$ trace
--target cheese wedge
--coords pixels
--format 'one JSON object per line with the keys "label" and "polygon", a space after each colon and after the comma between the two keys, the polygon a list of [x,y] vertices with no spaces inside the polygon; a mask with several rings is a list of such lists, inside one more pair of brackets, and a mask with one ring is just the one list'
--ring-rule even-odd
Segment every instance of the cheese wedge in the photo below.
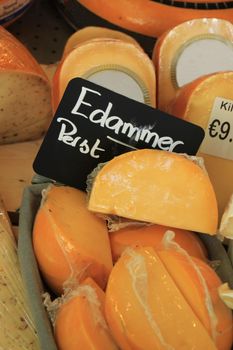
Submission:
{"label": "cheese wedge", "polygon": [[[159,255],[151,248],[139,248],[125,252],[114,266],[110,275],[106,292],[106,301],[105,305],[106,317],[110,328],[121,349],[124,350],[144,349],[151,350],[157,349],[161,350],[168,349],[178,350],[182,349],[191,349],[195,350],[206,349],[217,349],[215,342],[203,323],[199,315],[190,303],[183,291],[177,283],[173,276],[164,264],[165,257]],[[185,268],[181,267],[178,272],[192,295],[200,295],[199,286],[195,286],[194,292],[191,287],[194,283],[189,286],[189,282],[195,273],[193,268],[189,266]],[[201,298],[200,303],[198,299],[197,309],[201,305],[205,309],[205,299]],[[174,252],[166,251],[160,254],[169,255],[173,256]],[[232,324],[231,311],[229,310],[230,327]],[[225,347],[226,350],[231,348]],[[222,303],[226,309],[228,308]],[[231,328],[229,332],[231,336]],[[231,345],[232,338],[229,345]]]}
{"label": "cheese wedge", "polygon": [[168,111],[168,106],[175,96],[179,88],[201,76],[220,71],[233,70],[233,48],[232,44],[233,38],[233,25],[227,21],[214,18],[202,18],[189,21],[181,24],[163,34],[156,43],[153,52],[153,61],[156,67],[157,81],[157,98],[158,108],[164,111]]}
{"label": "cheese wedge", "polygon": [[175,227],[188,230],[212,234],[216,233],[218,217],[216,197],[207,173],[198,165],[186,157],[182,155],[164,151],[148,149],[131,151],[114,158],[105,165],[99,172],[94,180],[93,186],[90,195],[88,207],[92,211],[100,213],[116,215],[136,220],[155,223],[166,226]]}
{"label": "cheese wedge", "polygon": [[112,262],[110,244],[106,225],[105,221],[97,217],[87,209],[87,199],[85,193],[73,188],[64,186],[51,186],[45,191],[41,206],[36,216],[33,231],[33,241],[34,251],[42,274],[48,284],[57,294],[61,294],[65,286],[69,287],[75,285],[87,277],[91,277],[103,288],[105,288],[108,276],[112,267]]}
{"label": "cheese wedge", "polygon": [[222,215],[220,224],[219,233],[224,237],[231,239],[233,238],[233,194],[232,194]]}
{"label": "cheese wedge", "polygon": [[205,247],[202,242],[197,235],[190,231],[158,225],[135,225],[131,225],[113,232],[109,233],[113,262],[116,262],[123,252],[127,247],[144,247],[150,246],[157,250],[162,248],[163,244],[162,242],[165,232],[169,230],[173,231],[175,234],[174,240],[190,255],[205,260],[207,259],[207,252]]}
{"label": "cheese wedge", "polygon": [[99,39],[86,41],[72,50],[70,53],[65,56],[59,65],[54,77],[53,84],[53,108],[56,109],[70,80],[76,77],[81,77],[103,86],[128,97],[150,105],[155,107],[155,73],[153,64],[149,57],[135,44],[120,40],[107,38],[99,38]]}
{"label": "cheese wedge", "polygon": [[26,48],[15,38],[3,28],[0,28],[0,98],[1,102],[0,107],[0,143],[11,143],[20,141],[31,140],[41,137],[47,128],[51,120],[52,115],[51,102],[51,90],[49,82],[45,74],[42,69]]}
{"label": "cheese wedge", "polygon": [[63,57],[65,56],[77,46],[87,41],[95,39],[104,38],[116,39],[131,43],[140,48],[140,46],[136,40],[132,37],[131,36],[119,31],[110,29],[109,28],[93,26],[88,26],[78,30],[68,38],[63,51]]}
{"label": "cheese wedge", "polygon": [[220,1],[220,5],[213,0],[209,0],[207,4],[204,0],[195,1],[191,0],[183,2],[163,2],[139,0],[126,0],[110,1],[106,2],[105,0],[78,0],[79,3],[93,13],[104,19],[121,27],[146,35],[154,37],[158,37],[165,31],[183,22],[194,18],[209,17],[214,17],[232,20],[233,12],[231,5],[227,2],[223,5],[222,0]]}
{"label": "cheese wedge", "polygon": [[205,137],[199,150],[198,155],[204,158],[205,164],[207,170],[215,191],[218,203],[219,211],[219,217],[221,217],[229,199],[233,191],[233,148],[232,144],[233,138],[233,92],[232,88],[233,84],[233,72],[226,71],[208,75],[199,78],[181,88],[174,99],[171,103],[169,108],[169,112],[174,115],[202,127],[205,131]]}
{"label": "cheese wedge", "polygon": [[118,348],[111,335],[103,314],[105,299],[105,294],[97,284],[93,280],[89,279],[84,281],[77,289],[73,291],[70,297],[66,300],[64,302],[59,309],[55,321],[55,338],[59,349],[68,350],[87,349],[104,350],[102,349],[117,350]]}
{"label": "cheese wedge", "polygon": [[[0,282],[1,286],[0,291],[0,316],[1,320],[0,341],[0,349],[7,349],[18,350],[19,348],[23,350],[29,349],[36,350],[40,349],[39,341],[36,332],[34,324],[32,320],[25,289],[20,272],[18,259],[16,243],[9,225],[5,223],[10,219],[6,218],[0,221]],[[2,211],[1,215],[6,216]]]}
{"label": "cheese wedge", "polygon": [[1,166],[0,179],[0,192],[5,204],[7,211],[15,212],[19,209],[21,202],[22,194],[25,187],[30,184],[34,173],[32,168],[32,164],[39,149],[42,140],[35,140],[33,141],[25,142],[0,146],[0,162]]}

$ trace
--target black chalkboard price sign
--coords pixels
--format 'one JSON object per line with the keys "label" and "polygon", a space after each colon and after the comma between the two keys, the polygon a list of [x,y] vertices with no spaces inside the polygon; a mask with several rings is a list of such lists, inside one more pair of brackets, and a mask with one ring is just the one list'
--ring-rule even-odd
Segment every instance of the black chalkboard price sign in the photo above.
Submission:
{"label": "black chalkboard price sign", "polygon": [[86,177],[100,163],[105,162],[120,154],[136,149],[151,148],[181,153],[186,153],[190,155],[195,155],[204,137],[204,132],[202,128],[174,117],[155,109],[83,79],[77,78],[70,81],[34,162],[33,167],[36,173],[62,183],[82,189],[86,189]]}

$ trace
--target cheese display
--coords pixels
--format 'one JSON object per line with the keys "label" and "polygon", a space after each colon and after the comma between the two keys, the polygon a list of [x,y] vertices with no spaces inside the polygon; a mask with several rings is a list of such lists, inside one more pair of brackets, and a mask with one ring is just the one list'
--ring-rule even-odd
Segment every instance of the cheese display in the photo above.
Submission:
{"label": "cheese display", "polygon": [[150,246],[156,250],[162,247],[164,234],[169,230],[175,233],[174,241],[178,243],[180,247],[187,251],[189,255],[196,257],[200,259],[207,260],[208,255],[205,247],[202,242],[197,235],[190,231],[177,229],[159,225],[142,225],[129,223],[127,226],[113,232],[109,234],[112,253],[113,261],[115,263],[127,247],[146,247]]}
{"label": "cheese display", "polygon": [[126,29],[146,35],[154,37],[157,37],[167,30],[183,22],[191,19],[204,17],[208,18],[215,17],[225,19],[232,21],[233,12],[232,5],[230,1],[223,2],[221,1],[217,3],[212,0],[206,2],[202,0],[197,1],[189,0],[185,2],[181,1],[166,1],[166,3],[154,1],[142,0],[109,0],[107,3],[103,0],[78,0],[78,3],[82,5],[87,9],[105,20]]}
{"label": "cheese display", "polygon": [[119,31],[110,29],[108,28],[93,26],[88,26],[76,31],[76,32],[69,37],[65,45],[63,52],[63,56],[65,56],[77,46],[85,42],[90,40],[104,38],[117,39],[134,44],[139,48],[140,48],[140,46],[136,40],[132,37],[131,36]]}
{"label": "cheese display", "polygon": [[157,83],[157,102],[158,108],[164,111],[168,111],[168,107],[171,102],[180,88],[201,76],[221,71],[229,71],[233,70],[233,48],[232,44],[233,38],[233,25],[227,21],[214,18],[202,18],[189,21],[181,24],[163,34],[158,40],[155,45],[153,53],[153,61],[156,67]]}
{"label": "cheese display", "polygon": [[8,211],[13,212],[17,211],[20,207],[22,194],[25,187],[30,184],[34,173],[32,168],[32,164],[41,144],[41,139],[32,141],[17,143],[6,145],[0,145],[0,161],[1,165],[0,180],[0,192],[3,199],[6,207]]}
{"label": "cheese display", "polygon": [[28,303],[25,289],[20,272],[17,254],[17,248],[8,218],[1,202],[0,215],[0,282],[1,286],[0,291],[0,317],[1,321],[0,342],[0,349],[7,349],[18,350],[19,348],[23,350],[40,350],[39,341],[31,315]]}
{"label": "cheese display", "polygon": [[140,102],[148,104],[155,107],[155,91],[156,87],[155,76],[155,72],[153,64],[149,57],[145,54],[141,48],[132,43],[117,39],[105,38],[99,38],[86,41],[74,48],[70,53],[66,55],[58,66],[53,81],[53,108],[55,111],[70,80],[76,77],[81,77]]}
{"label": "cheese display", "polygon": [[104,315],[105,294],[97,284],[92,279],[87,279],[76,289],[66,296],[65,296],[61,305],[58,309],[55,320],[55,338],[59,349],[68,350],[86,349],[104,350],[102,349],[115,350],[119,349],[115,343],[108,328]]}
{"label": "cheese display", "polygon": [[233,174],[233,151],[232,144],[233,136],[231,128],[233,124],[232,108],[233,102],[233,71],[227,71],[203,76],[184,86],[177,92],[176,96],[169,106],[169,112],[173,115],[200,126],[205,130],[205,138],[199,150],[198,155],[204,158],[205,165],[216,193],[218,203],[220,218],[233,191],[233,184],[232,180]]}
{"label": "cheese display", "polygon": [[216,197],[211,183],[206,171],[190,159],[182,155],[164,151],[148,149],[143,149],[125,153],[114,158],[103,166],[96,176],[94,180],[89,199],[88,207],[91,211],[99,213],[116,215],[135,220],[143,221],[173,227],[211,234],[215,234],[217,229],[218,215]]}
{"label": "cheese display", "polygon": [[0,109],[0,144],[31,140],[41,137],[47,128],[51,120],[52,115],[51,104],[51,88],[47,77],[42,69],[23,44],[22,44],[8,32],[4,28],[0,28],[0,77],[1,81],[0,88],[0,98],[1,102]]}
{"label": "cheese display", "polygon": [[87,199],[85,193],[73,188],[64,186],[51,186],[44,192],[42,203],[35,219],[33,231],[33,244],[36,257],[42,274],[47,283],[57,294],[61,294],[64,288],[81,281],[87,277],[92,277],[103,289],[106,285],[108,276],[112,267],[112,263],[111,252],[107,229],[105,221],[89,212],[87,208]]}
{"label": "cheese display", "polygon": [[161,250],[156,252],[150,247],[130,249],[123,254],[114,266],[109,278],[106,294],[106,302],[105,307],[106,317],[110,328],[121,349],[145,349],[149,350],[160,349],[213,349],[230,350],[232,342],[232,316],[231,312],[218,296],[217,289],[221,282],[213,270],[202,261],[172,250]]}

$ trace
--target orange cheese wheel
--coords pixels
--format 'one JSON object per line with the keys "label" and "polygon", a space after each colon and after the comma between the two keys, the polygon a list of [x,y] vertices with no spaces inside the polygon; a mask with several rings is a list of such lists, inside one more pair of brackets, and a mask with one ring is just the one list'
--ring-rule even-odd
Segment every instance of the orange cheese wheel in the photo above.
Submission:
{"label": "orange cheese wheel", "polygon": [[217,204],[215,194],[212,185],[206,172],[198,165],[186,157],[182,155],[164,151],[147,149],[128,152],[114,158],[105,165],[99,172],[94,180],[88,204],[89,209],[96,212],[121,216],[136,220],[160,224],[166,226],[175,227],[188,230],[212,234],[216,233],[218,217]]}
{"label": "orange cheese wheel", "polygon": [[63,51],[63,56],[64,56],[74,49],[77,46],[85,42],[86,41],[103,38],[116,39],[131,43],[135,45],[140,48],[140,47],[137,41],[132,37],[131,36],[124,33],[116,30],[112,30],[108,28],[93,26],[88,26],[78,30],[73,34],[71,35],[67,41]]}
{"label": "orange cheese wheel", "polygon": [[204,0],[198,1],[189,0],[185,2],[181,1],[170,1],[165,4],[161,2],[144,0],[108,0],[108,3],[104,0],[78,0],[79,3],[95,14],[110,22],[127,29],[143,34],[154,37],[157,37],[167,30],[183,22],[191,19],[204,17],[209,18],[215,17],[229,20],[231,21],[233,17],[233,11],[231,3],[227,1],[223,4],[223,0],[222,0],[215,5],[215,1],[211,0],[206,3]]}
{"label": "orange cheese wheel", "polygon": [[180,89],[175,98],[170,105],[169,112],[176,116],[198,125],[205,129],[206,133],[204,141],[201,146],[198,154],[204,158],[205,164],[216,194],[218,203],[220,218],[233,191],[233,149],[231,144],[233,132],[227,128],[230,124],[233,125],[233,116],[231,110],[233,103],[233,72],[220,72],[201,77],[186,85]]}
{"label": "orange cheese wheel", "polygon": [[58,311],[55,322],[55,338],[59,349],[64,350],[90,349],[101,350],[105,349],[112,350],[117,350],[118,348],[111,335],[105,320],[103,312],[105,297],[104,293],[98,285],[96,285],[94,281],[88,280],[71,293],[74,295],[62,304]]}
{"label": "orange cheese wheel", "polygon": [[0,27],[0,98],[1,102],[0,109],[0,143],[10,143],[35,139],[40,137],[47,128],[50,121],[52,112],[51,107],[51,91],[48,79],[40,66],[25,47],[14,37],[8,32],[4,28]]}
{"label": "orange cheese wheel", "polygon": [[88,211],[86,204],[87,199],[85,193],[73,188],[64,186],[52,186],[47,191],[36,216],[33,231],[33,241],[34,251],[42,274],[50,287],[57,293],[62,293],[65,281],[75,285],[90,275],[103,289],[106,284],[108,276],[112,267],[112,262],[110,246],[107,229],[105,221],[97,217]]}
{"label": "orange cheese wheel", "polygon": [[116,262],[123,252],[127,247],[138,247],[151,246],[156,250],[161,249],[163,245],[162,241],[165,233],[168,229],[175,233],[174,241],[190,255],[201,259],[206,260],[207,258],[207,252],[205,247],[200,239],[195,234],[190,231],[158,225],[141,226],[135,225],[136,226],[131,225],[113,232],[109,233],[113,262]]}
{"label": "orange cheese wheel", "polygon": [[[216,278],[218,281],[217,286],[221,283],[215,274],[214,270],[209,271],[209,266],[205,264],[205,268],[208,269],[209,284],[215,291],[215,297],[218,301],[211,299],[211,295],[206,282],[198,267],[198,259],[195,259],[195,266],[193,260],[173,251],[161,251],[157,253],[151,248],[138,248],[124,253],[114,266],[110,275],[106,292],[106,300],[105,307],[107,320],[110,328],[121,349],[138,349],[172,349],[176,350],[183,349],[213,349],[230,350],[232,343],[232,319],[231,310],[226,307],[217,295]],[[223,339],[223,345],[214,335],[218,331],[226,336],[227,340]],[[220,303],[222,310],[215,310],[214,305]],[[216,317],[221,323],[217,327],[214,321]],[[213,326],[213,336],[208,323]],[[208,299],[208,311],[206,303]],[[192,302],[196,299],[196,304]]]}
{"label": "orange cheese wheel", "polygon": [[86,41],[75,48],[68,54],[63,59],[59,65],[54,77],[53,84],[53,108],[56,109],[70,80],[76,77],[81,77],[92,81],[109,89],[138,100],[143,103],[155,106],[155,72],[153,64],[149,57],[137,46],[133,43],[115,39],[103,38]]}
{"label": "orange cheese wheel", "polygon": [[156,67],[157,81],[157,98],[158,108],[164,111],[168,111],[168,107],[179,88],[201,76],[220,71],[233,70],[233,48],[232,44],[233,38],[233,25],[227,21],[214,18],[209,19],[205,18],[201,18],[183,23],[163,34],[156,43],[153,52],[153,61]]}

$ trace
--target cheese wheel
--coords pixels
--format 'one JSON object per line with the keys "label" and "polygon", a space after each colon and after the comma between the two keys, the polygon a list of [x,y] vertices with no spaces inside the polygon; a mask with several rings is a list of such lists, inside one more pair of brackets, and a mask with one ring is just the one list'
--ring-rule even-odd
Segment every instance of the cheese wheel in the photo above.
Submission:
{"label": "cheese wheel", "polygon": [[190,231],[158,225],[144,225],[131,225],[113,232],[109,233],[113,262],[116,262],[126,248],[130,246],[135,247],[140,246],[138,247],[150,246],[157,250],[163,246],[163,242],[162,242],[165,232],[169,230],[173,231],[175,234],[174,240],[178,243],[180,247],[187,251],[189,255],[205,260],[207,259],[207,252],[205,247],[202,242],[198,237],[198,236],[191,232]]}
{"label": "cheese wheel", "polygon": [[117,350],[118,348],[111,335],[103,314],[105,299],[105,295],[101,288],[92,280],[90,279],[81,284],[76,290],[72,291],[71,297],[68,296],[68,300],[63,303],[59,309],[55,321],[55,338],[59,349],[65,350],[90,349],[101,350],[105,349],[112,350]]}
{"label": "cheese wheel", "polygon": [[0,143],[11,143],[15,142],[35,139],[41,137],[47,128],[52,116],[51,105],[51,91],[49,82],[43,70],[25,47],[15,38],[3,28],[0,28],[0,78],[1,82],[0,87]]}
{"label": "cheese wheel", "polygon": [[34,224],[33,231],[33,241],[34,251],[42,274],[48,284],[57,294],[61,294],[65,286],[64,282],[74,285],[83,280],[87,277],[91,277],[104,289],[109,274],[112,267],[112,262],[110,246],[107,229],[105,221],[97,217],[88,211],[86,203],[87,199],[85,193],[73,188],[64,186],[53,186],[48,188],[44,195],[41,206],[37,213]]}
{"label": "cheese wheel", "polygon": [[190,122],[198,125],[205,129],[205,138],[197,154],[204,158],[205,164],[216,194],[219,210],[220,218],[233,191],[233,149],[232,145],[233,135],[233,88],[233,72],[220,72],[201,77],[186,85],[179,90],[176,96],[169,106],[169,112],[175,116],[182,118]]}
{"label": "cheese wheel", "polygon": [[[105,309],[107,321],[112,332],[122,350],[151,349],[172,349],[177,350],[182,349],[213,349],[230,350],[232,343],[232,319],[231,310],[226,307],[217,295],[215,281],[216,277],[213,269],[209,277],[209,284],[215,291],[215,296],[223,309],[217,313],[214,308],[215,303],[212,299],[206,282],[198,267],[198,259],[195,260],[195,266],[187,257],[183,262],[183,255],[169,250],[157,253],[151,248],[138,248],[124,253],[114,266],[110,275],[107,287]],[[221,321],[220,331],[228,338],[227,343],[223,338],[223,344],[215,338],[210,331],[209,324],[213,325],[213,330],[216,331],[215,317]],[[204,267],[209,269],[208,264]],[[218,278],[218,285],[221,283]],[[196,299],[196,304],[192,302]]]}
{"label": "cheese wheel", "polygon": [[114,158],[105,165],[99,172],[94,180],[88,204],[89,209],[96,212],[121,216],[136,220],[160,224],[166,226],[175,227],[188,230],[212,234],[216,233],[218,217],[216,198],[212,185],[206,172],[198,165],[186,157],[182,155],[164,151],[148,149],[131,151]]}
{"label": "cheese wheel", "polygon": [[63,56],[65,56],[77,46],[87,41],[95,39],[104,38],[116,39],[131,43],[140,48],[140,46],[136,40],[132,37],[131,36],[119,31],[110,29],[108,28],[93,26],[88,26],[76,31],[75,33],[70,36],[65,45],[63,52]]}
{"label": "cheese wheel", "polygon": [[158,108],[164,111],[168,111],[168,107],[179,88],[201,76],[220,71],[233,70],[233,48],[232,44],[233,38],[233,25],[227,21],[214,18],[209,19],[205,18],[201,18],[183,23],[163,34],[156,43],[153,52],[153,61],[156,67],[157,77],[157,98]]}
{"label": "cheese wheel", "polygon": [[23,192],[25,186],[30,185],[34,172],[32,168],[32,164],[35,158],[41,144],[41,139],[27,142],[16,143],[7,145],[0,145],[0,162],[1,166],[0,179],[0,193],[4,201],[7,211],[14,212],[18,210],[20,206]]}
{"label": "cheese wheel", "polygon": [[155,107],[155,73],[152,61],[149,58],[140,48],[131,43],[115,39],[102,38],[98,40],[93,40],[87,41],[75,48],[67,55],[63,59],[57,69],[53,82],[53,108],[56,109],[70,80],[76,77],[81,77],[86,79],[129,97],[150,105]]}
{"label": "cheese wheel", "polygon": [[108,0],[108,3],[104,0],[78,0],[78,2],[90,11],[104,19],[121,27],[143,34],[154,37],[157,37],[167,30],[183,22],[191,19],[204,17],[208,18],[215,17],[229,20],[231,21],[233,17],[233,11],[231,3],[227,1],[223,4],[222,0],[215,4],[215,0],[209,0],[207,3],[203,0],[196,1],[190,0],[185,2],[181,1],[166,1],[166,3],[144,0]]}

